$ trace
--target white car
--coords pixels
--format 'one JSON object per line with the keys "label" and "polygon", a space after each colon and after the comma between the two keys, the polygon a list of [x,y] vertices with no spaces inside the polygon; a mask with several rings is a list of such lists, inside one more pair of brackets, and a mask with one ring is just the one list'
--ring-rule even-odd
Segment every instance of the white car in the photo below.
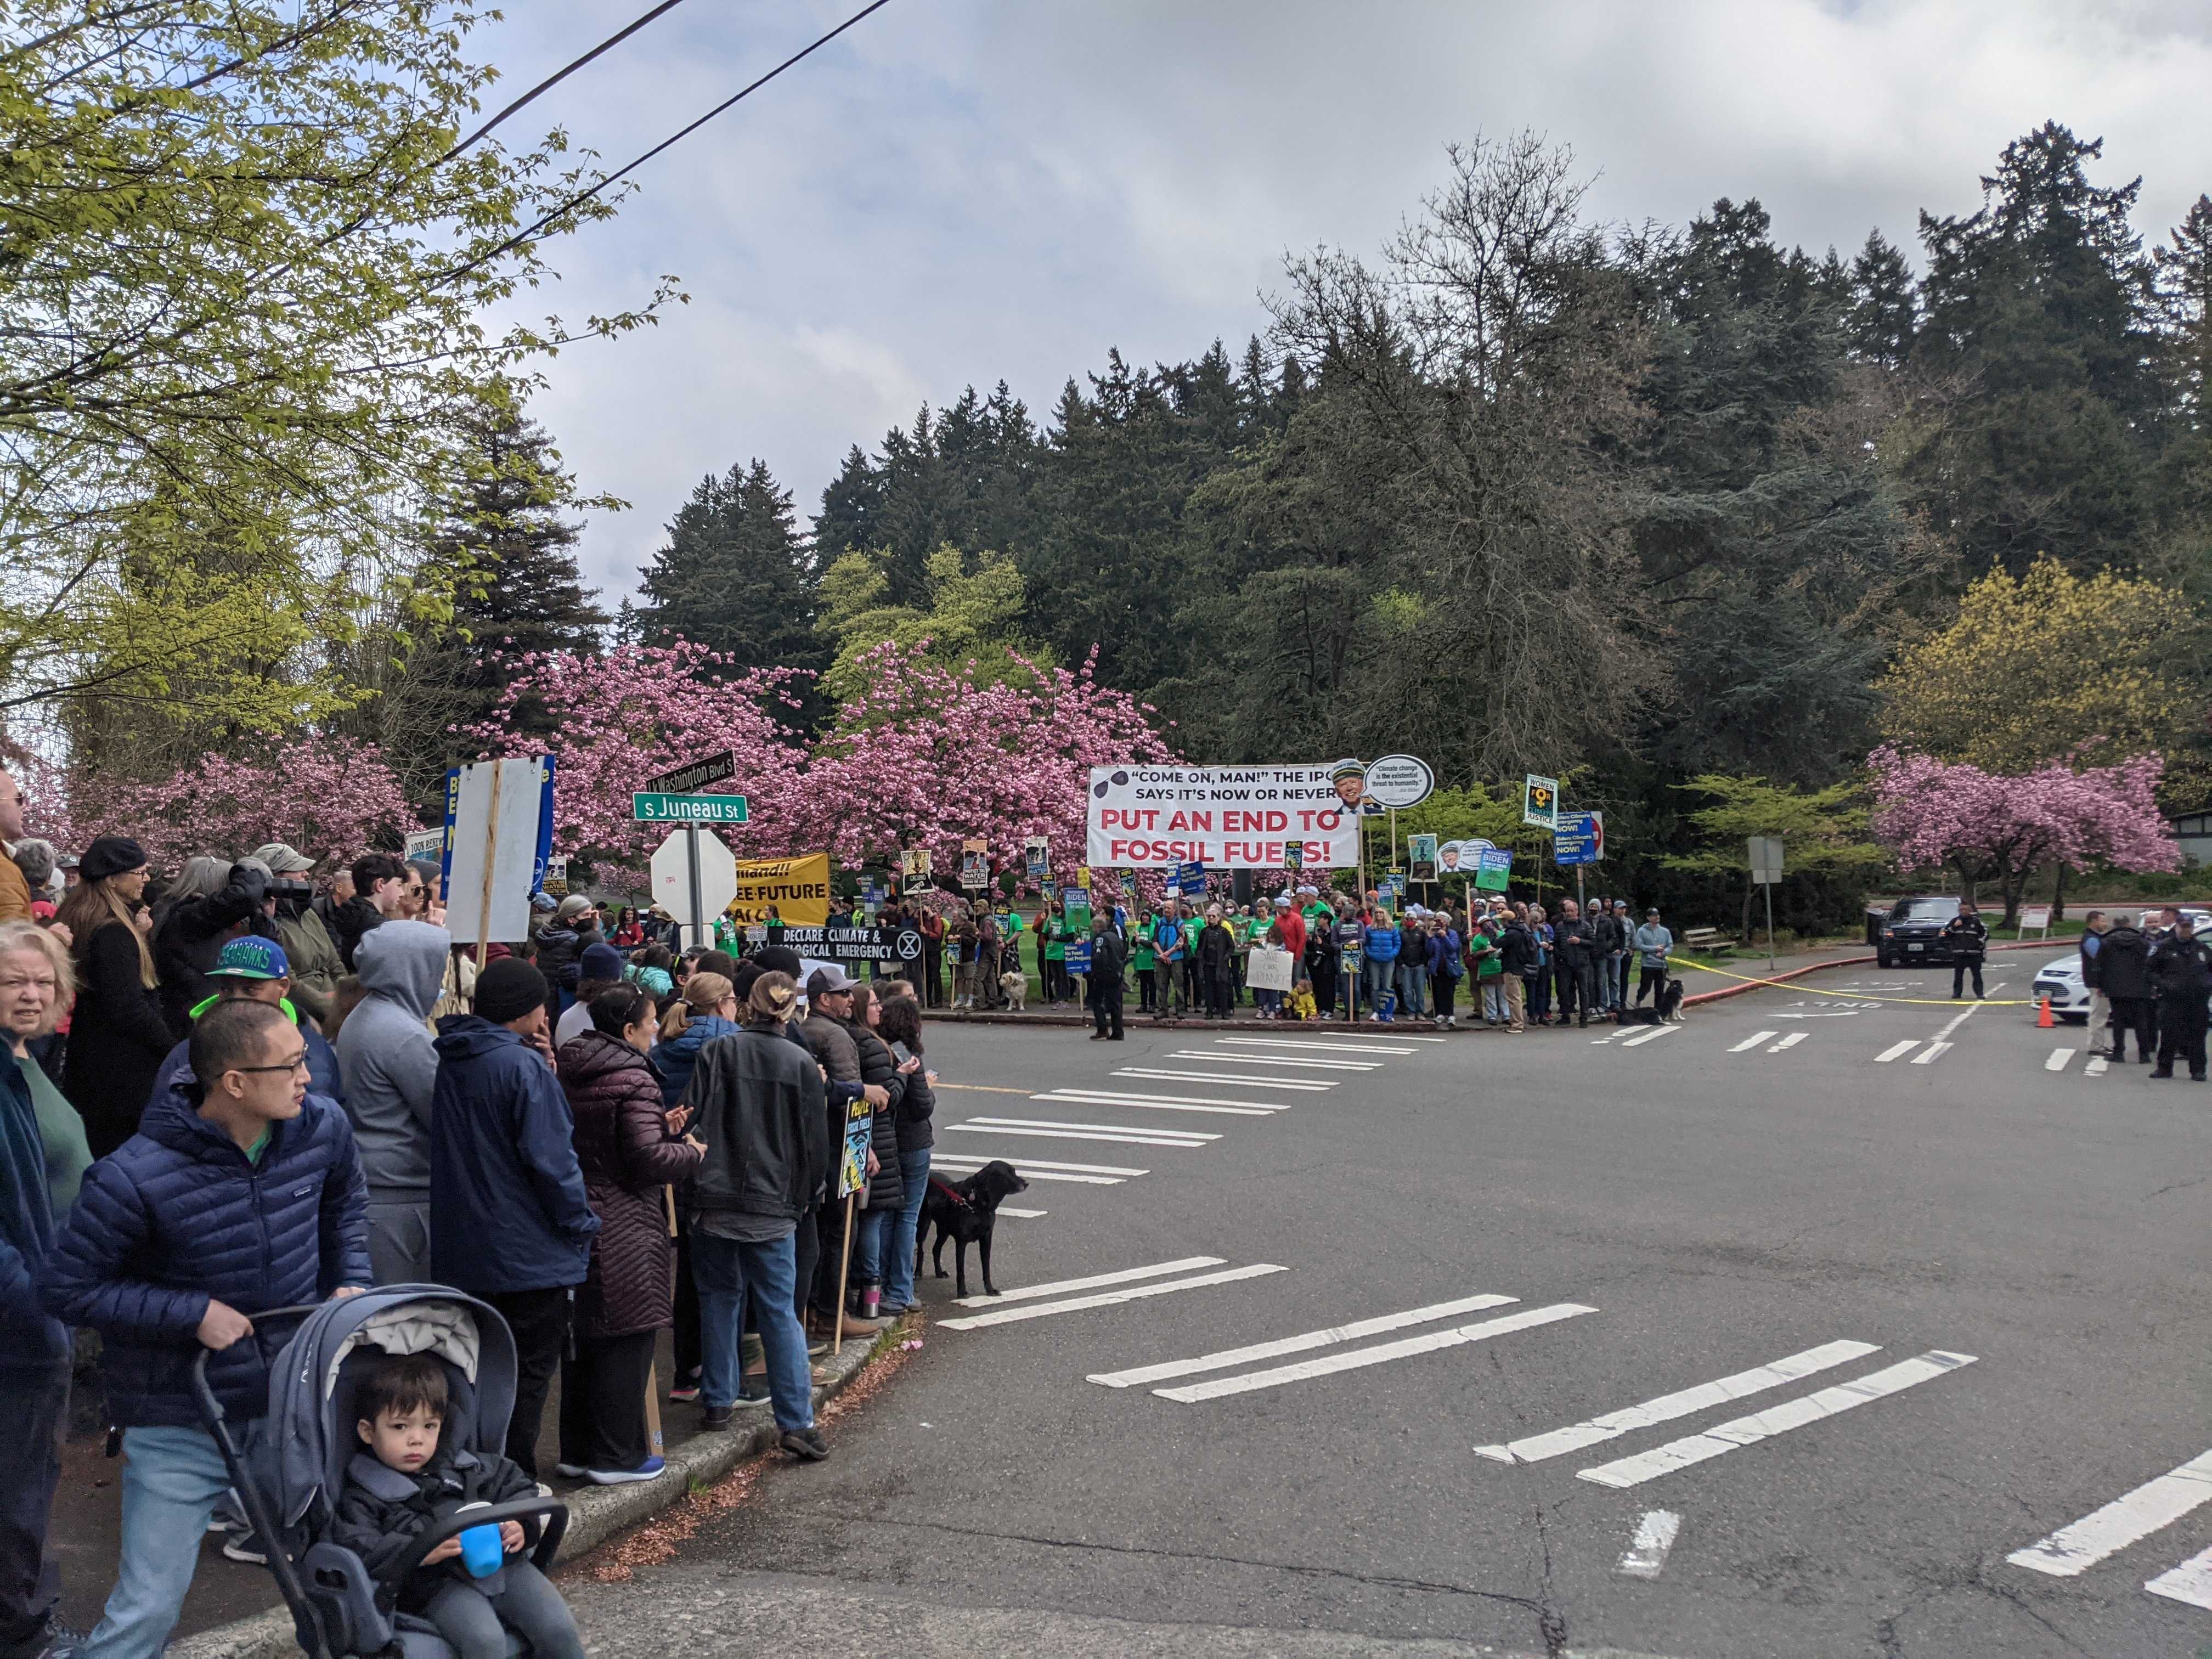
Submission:
{"label": "white car", "polygon": [[[2091,995],[2082,981],[2081,957],[2078,950],[2049,962],[2038,970],[2031,988],[2031,996],[2038,1000],[2048,994],[2055,1017],[2087,1021],[2090,1012]],[[2183,907],[2183,914],[2192,921],[2197,937],[2207,937],[2207,927],[2212,927],[2212,913],[2192,907]]]}

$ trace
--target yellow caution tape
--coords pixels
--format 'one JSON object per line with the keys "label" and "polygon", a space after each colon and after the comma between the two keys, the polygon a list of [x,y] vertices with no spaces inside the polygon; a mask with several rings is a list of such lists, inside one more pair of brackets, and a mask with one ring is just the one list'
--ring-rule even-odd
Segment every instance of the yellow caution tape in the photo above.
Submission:
{"label": "yellow caution tape", "polygon": [[[1712,973],[1749,984],[1802,991],[1850,1000],[1909,1004],[1921,1006],[1948,1006],[1966,999],[1936,998],[1923,999],[1881,996],[1860,992],[1826,990],[1802,981],[1761,978],[1736,974],[1704,963],[1675,957],[1668,957],[1670,965]],[[2035,1006],[2042,999],[1978,999],[1987,1006]]]}

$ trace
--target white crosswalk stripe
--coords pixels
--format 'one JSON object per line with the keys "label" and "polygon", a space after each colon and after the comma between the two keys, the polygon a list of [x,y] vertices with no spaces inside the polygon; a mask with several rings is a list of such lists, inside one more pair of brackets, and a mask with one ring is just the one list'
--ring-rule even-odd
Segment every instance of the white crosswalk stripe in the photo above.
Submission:
{"label": "white crosswalk stripe", "polygon": [[1365,1073],[1380,1069],[1383,1062],[1341,1060],[1332,1058],[1300,1058],[1240,1052],[1218,1053],[1209,1050],[1172,1050],[1164,1057],[1172,1060],[1304,1067],[1313,1069],[1346,1071]]}
{"label": "white crosswalk stripe", "polygon": [[1626,1048],[1632,1048],[1674,1033],[1680,1028],[1674,1025],[1660,1024],[1626,1038],[1619,1045]]}
{"label": "white crosswalk stripe", "polygon": [[959,1300],[958,1306],[987,1307],[1098,1289],[1115,1285],[1168,1276],[1226,1264],[1227,1259],[1212,1255],[1199,1255],[1070,1279],[1054,1281],[1002,1291],[997,1296],[977,1296]]}
{"label": "white crosswalk stripe", "polygon": [[1324,1051],[1338,1053],[1373,1053],[1409,1056],[1419,1052],[1411,1047],[1352,1041],[1334,1041],[1247,1036],[1228,1036],[1215,1039],[1216,1042],[1224,1046],[1251,1047],[1297,1051]]}
{"label": "white crosswalk stripe", "polygon": [[1561,1429],[1510,1443],[1474,1446],[1474,1452],[1497,1462],[1534,1463],[1790,1382],[1880,1351],[1877,1344],[1838,1340],[1774,1362],[1673,1393]]}
{"label": "white crosswalk stripe", "polygon": [[994,1212],[998,1217],[1024,1218],[1042,1218],[1049,1213],[1045,1210],[1011,1207],[1001,1204]]}
{"label": "white crosswalk stripe", "polygon": [[1779,1053],[1805,1041],[1810,1033],[1801,1030],[1789,1034],[1772,1045],[1768,1053]]}
{"label": "white crosswalk stripe", "polygon": [[2212,1611],[2212,1547],[2166,1572],[2145,1583],[2144,1589],[2153,1594]]}
{"label": "white crosswalk stripe", "polygon": [[1632,1486],[1855,1408],[1977,1362],[1976,1356],[1934,1351],[1853,1381],[1823,1389],[1616,1462],[1577,1472],[1577,1479],[1620,1488]]}
{"label": "white crosswalk stripe", "polygon": [[1763,1030],[1755,1033],[1749,1037],[1732,1046],[1727,1052],[1733,1053],[1741,1053],[1755,1048],[1760,1043],[1776,1037],[1780,1034],[1773,1030]]}
{"label": "white crosswalk stripe", "polygon": [[1310,1092],[1322,1091],[1339,1086],[1338,1079],[1321,1080],[1194,1072],[1140,1066],[1118,1068],[1112,1075],[1115,1077],[1156,1080],[1200,1082],[1215,1085],[1255,1086]]}
{"label": "white crosswalk stripe", "polygon": [[1525,1310],[1479,1323],[1405,1339],[1396,1342],[1322,1357],[1278,1368],[1152,1391],[1160,1397],[1190,1403],[1315,1378],[1478,1341],[1595,1312],[1596,1309],[1583,1304],[1563,1304]]}
{"label": "white crosswalk stripe", "polygon": [[1897,1043],[1875,1056],[1876,1063],[1886,1063],[1892,1062],[1911,1052],[1921,1045],[1922,1039],[1908,1039]]}
{"label": "white crosswalk stripe", "polygon": [[1065,1300],[1000,1309],[987,1313],[938,1322],[936,1328],[958,1330],[981,1328],[1113,1305],[1155,1296],[1261,1277],[1288,1270],[1282,1264],[1258,1263],[1186,1279],[1136,1285]]}
{"label": "white crosswalk stripe", "polygon": [[2093,1056],[2085,1063],[2084,1074],[2090,1077],[2100,1077],[2104,1075],[2109,1068],[2110,1062],[2105,1055],[2098,1054]]}
{"label": "white crosswalk stripe", "polygon": [[997,1154],[975,1155],[950,1152],[940,1147],[933,1149],[932,1165],[971,1173],[993,1161],[1004,1161],[1015,1165],[1025,1179],[1084,1184],[1113,1185],[1151,1173],[1147,1170],[1034,1160],[1020,1155],[1002,1158]]}
{"label": "white crosswalk stripe", "polygon": [[1681,1516],[1667,1510],[1646,1511],[1641,1517],[1630,1546],[1619,1562],[1617,1570],[1626,1575],[1647,1579],[1657,1579],[1680,1531]]}
{"label": "white crosswalk stripe", "polygon": [[944,1127],[945,1131],[992,1134],[1018,1138],[1078,1140],[1189,1149],[1200,1149],[1219,1136],[1163,1130],[1117,1129],[1110,1126],[1084,1126],[1036,1121],[982,1118]]}
{"label": "white crosswalk stripe", "polygon": [[2071,1048],[2060,1048],[2054,1050],[2045,1062],[2045,1070],[2054,1073],[2063,1071],[2075,1054],[2077,1051]]}
{"label": "white crosswalk stripe", "polygon": [[2186,1516],[2212,1498],[2212,1449],[2141,1486],[2094,1512],[2006,1558],[2008,1563],[2055,1577],[2074,1577]]}
{"label": "white crosswalk stripe", "polygon": [[1917,1066],[1931,1064],[1956,1045],[1948,1042],[1936,1041],[1929,1043],[1923,1052],[1914,1056],[1909,1063]]}
{"label": "white crosswalk stripe", "polygon": [[1189,1359],[1164,1362],[1119,1371],[1091,1375],[1088,1380],[1109,1387],[1123,1388],[1245,1364],[1373,1335],[1467,1312],[1510,1304],[1516,1297],[1493,1294],[1484,1294],[1354,1322],[1340,1326],[1210,1353]]}
{"label": "white crosswalk stripe", "polygon": [[1033,1101],[1073,1104],[1097,1104],[1213,1115],[1268,1116],[1290,1109],[1295,1103],[1241,1103],[1203,1097],[1150,1097],[1103,1091],[1086,1091],[1069,1089],[1030,1095]]}

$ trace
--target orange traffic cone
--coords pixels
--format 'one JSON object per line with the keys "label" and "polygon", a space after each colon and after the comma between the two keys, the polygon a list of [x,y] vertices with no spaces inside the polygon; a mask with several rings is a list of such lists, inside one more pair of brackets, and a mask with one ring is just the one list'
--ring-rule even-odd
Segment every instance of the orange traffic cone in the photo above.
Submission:
{"label": "orange traffic cone", "polygon": [[2040,999],[2037,1029],[2054,1029],[2055,1022],[2051,1009],[2050,998],[2047,994]]}

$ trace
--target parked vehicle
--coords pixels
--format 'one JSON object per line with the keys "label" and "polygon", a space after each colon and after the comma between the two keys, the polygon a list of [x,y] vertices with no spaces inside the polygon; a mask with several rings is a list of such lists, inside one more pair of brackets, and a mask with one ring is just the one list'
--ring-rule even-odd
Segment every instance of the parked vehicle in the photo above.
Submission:
{"label": "parked vehicle", "polygon": [[1950,963],[1951,947],[1943,936],[1943,929],[1960,912],[1960,900],[1949,896],[1917,896],[1899,899],[1893,907],[1876,942],[1878,964],[1882,969],[1926,963]]}

